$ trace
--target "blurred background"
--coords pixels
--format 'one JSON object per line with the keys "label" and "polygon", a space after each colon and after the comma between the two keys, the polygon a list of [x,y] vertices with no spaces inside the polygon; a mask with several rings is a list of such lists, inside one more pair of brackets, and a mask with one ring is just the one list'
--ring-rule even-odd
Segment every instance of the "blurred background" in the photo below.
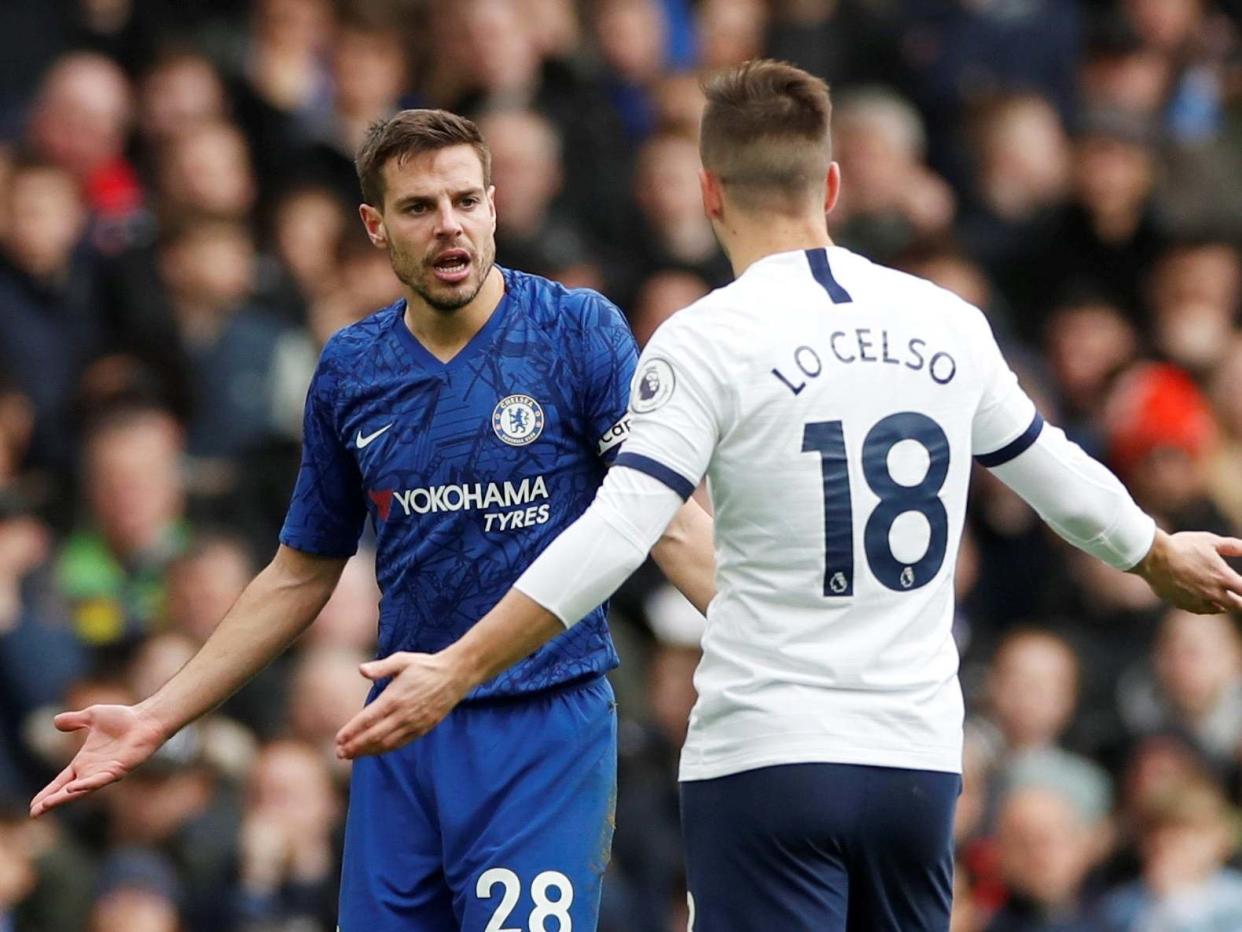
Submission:
{"label": "blurred background", "polygon": [[[1043,413],[1116,470],[1163,527],[1237,533],[1242,524],[1242,69],[1239,0],[22,0],[0,4],[0,931],[187,932],[332,929],[347,776],[330,743],[367,691],[356,665],[374,649],[377,592],[367,547],[350,563],[337,594],[307,636],[217,712],[181,733],[133,778],[36,823],[25,818],[27,800],[73,753],[75,741],[51,728],[53,710],[146,697],[190,656],[272,550],[297,466],[301,404],[319,348],[330,334],[398,296],[386,255],[369,247],[357,217],[352,155],[370,121],[407,106],[444,106],[477,118],[494,152],[500,262],[605,292],[625,310],[641,345],[669,315],[730,277],[698,202],[698,72],[763,54],[788,59],[831,81],[844,192],[830,225],[838,244],[936,281],[982,307]],[[1242,930],[1237,813],[1242,796],[1242,650],[1237,619],[1165,611],[1142,583],[1062,546],[1015,496],[981,472],[959,564],[957,632],[969,709],[965,789],[959,813],[956,930]],[[686,928],[675,780],[702,620],[647,567],[614,600],[613,625],[621,650],[621,786],[614,858],[605,888],[602,929],[650,932]]]}

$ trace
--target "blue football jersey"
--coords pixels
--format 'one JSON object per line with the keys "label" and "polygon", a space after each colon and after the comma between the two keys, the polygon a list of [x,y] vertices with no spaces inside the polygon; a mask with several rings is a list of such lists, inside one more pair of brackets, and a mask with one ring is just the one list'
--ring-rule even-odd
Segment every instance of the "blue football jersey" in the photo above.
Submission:
{"label": "blue football jersey", "polygon": [[[505,295],[488,321],[460,352],[445,364],[425,349],[406,328],[404,299],[337,333],[325,347],[307,397],[301,467],[280,540],[289,547],[313,554],[342,557],[354,553],[367,514],[373,522],[377,544],[377,577],[380,588],[379,655],[400,651],[436,652],[450,644],[495,605],[538,554],[588,507],[625,432],[628,392],[638,353],[626,322],[617,308],[593,291],[568,289],[540,277],[504,269]],[[471,694],[472,698],[527,693],[609,670],[618,662],[601,605],[576,625]]]}

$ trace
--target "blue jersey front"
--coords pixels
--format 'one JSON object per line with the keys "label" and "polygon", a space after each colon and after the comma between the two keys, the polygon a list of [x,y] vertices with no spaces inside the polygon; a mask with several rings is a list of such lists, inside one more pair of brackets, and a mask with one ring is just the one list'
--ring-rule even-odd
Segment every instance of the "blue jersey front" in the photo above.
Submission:
{"label": "blue jersey front", "polygon": [[[535,276],[502,269],[507,292],[487,323],[449,363],[441,363],[414,338],[404,323],[404,300],[338,332],[324,349],[307,398],[302,465],[280,540],[298,551],[336,557],[352,555],[368,513],[377,537],[377,578],[381,591],[379,644],[381,656],[396,651],[435,652],[451,644],[497,603],[536,556],[589,506],[623,434],[629,386],[637,358],[633,339],[621,312],[595,292],[569,289]],[[601,605],[568,631],[472,693],[472,697],[528,693],[611,669],[617,661]]]}

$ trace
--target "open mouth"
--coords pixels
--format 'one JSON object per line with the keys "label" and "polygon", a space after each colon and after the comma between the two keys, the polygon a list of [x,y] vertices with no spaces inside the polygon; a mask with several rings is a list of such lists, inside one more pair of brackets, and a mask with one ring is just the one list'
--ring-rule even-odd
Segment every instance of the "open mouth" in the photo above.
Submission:
{"label": "open mouth", "polygon": [[432,264],[433,272],[439,281],[449,284],[455,284],[461,282],[469,275],[471,264],[469,253],[463,249],[455,249],[445,251],[436,257]]}

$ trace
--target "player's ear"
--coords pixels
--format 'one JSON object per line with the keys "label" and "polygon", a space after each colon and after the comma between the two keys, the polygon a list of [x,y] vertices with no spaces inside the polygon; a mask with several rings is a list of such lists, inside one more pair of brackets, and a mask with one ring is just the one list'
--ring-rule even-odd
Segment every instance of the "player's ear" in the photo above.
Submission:
{"label": "player's ear", "polygon": [[704,211],[709,219],[719,219],[723,212],[723,190],[719,177],[706,169],[700,169],[699,174],[700,185]]}
{"label": "player's ear", "polygon": [[487,187],[486,196],[489,204],[493,222],[493,227],[494,229],[497,219],[497,214],[495,202],[495,185],[491,185]]}
{"label": "player's ear", "polygon": [[383,248],[387,246],[387,236],[383,221],[382,213],[370,204],[364,203],[359,206],[359,213],[369,238],[373,245]]}
{"label": "player's ear", "polygon": [[829,166],[826,177],[825,198],[824,210],[826,214],[830,213],[835,207],[839,196],[841,184],[841,172],[839,163],[832,161]]}

